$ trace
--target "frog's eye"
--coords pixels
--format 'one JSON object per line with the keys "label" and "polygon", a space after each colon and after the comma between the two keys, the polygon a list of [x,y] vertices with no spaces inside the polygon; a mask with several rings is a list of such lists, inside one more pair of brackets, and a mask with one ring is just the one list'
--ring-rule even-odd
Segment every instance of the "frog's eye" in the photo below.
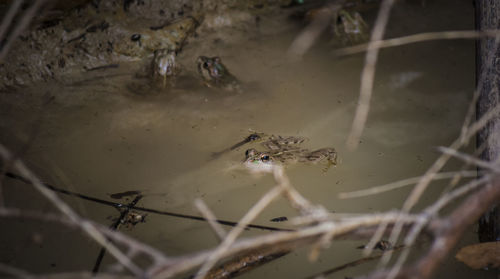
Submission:
{"label": "frog's eye", "polygon": [[258,134],[251,134],[248,138],[248,140],[253,141],[261,138],[260,137]]}
{"label": "frog's eye", "polygon": [[270,159],[269,155],[264,155],[262,156],[261,157],[261,161],[266,162],[270,160]]}
{"label": "frog's eye", "polygon": [[207,69],[209,67],[209,63],[205,62],[203,64],[203,68]]}

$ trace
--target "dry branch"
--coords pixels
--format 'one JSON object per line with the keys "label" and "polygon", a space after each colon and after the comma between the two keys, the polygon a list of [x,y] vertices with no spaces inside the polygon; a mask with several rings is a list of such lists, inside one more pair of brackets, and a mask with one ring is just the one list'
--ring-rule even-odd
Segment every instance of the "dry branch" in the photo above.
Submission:
{"label": "dry branch", "polygon": [[[93,224],[86,220],[81,218],[65,203],[53,192],[45,187],[43,185],[39,179],[18,159],[11,161],[14,168],[31,182],[35,189],[39,191],[43,195],[59,210],[73,222],[77,224],[80,228],[98,243],[109,251],[116,259],[137,276],[141,276],[144,272],[137,266],[115,246],[110,243],[104,236]],[[4,160],[8,162],[12,160],[12,157],[10,153],[4,146],[0,144],[0,155]]]}
{"label": "dry branch", "polygon": [[[203,217],[160,210],[138,206],[132,206],[121,203],[114,202],[87,195],[82,194],[63,189],[47,183],[42,183],[42,185],[55,192],[60,193],[89,201],[98,203],[116,208],[122,208],[126,207],[134,210],[168,216],[179,218],[183,218],[191,220],[202,221],[208,221]],[[264,230],[271,231],[289,231],[289,229],[283,229],[275,227],[254,224],[250,224],[246,227],[251,228]],[[5,172],[5,177],[15,179],[23,182],[27,184],[31,184],[29,180],[22,176],[15,174],[11,172]],[[226,220],[217,219],[216,222],[222,225],[231,226],[236,226],[237,222]]]}
{"label": "dry branch", "polygon": [[[435,238],[428,253],[422,257],[415,265],[403,269],[398,273],[396,278],[418,278],[422,279],[429,278],[439,267],[442,262],[457,243],[467,227],[471,225],[493,204],[500,200],[500,180],[497,176],[492,182],[464,200],[452,213],[449,217],[436,219],[429,225],[429,230],[433,232]],[[390,271],[384,270],[362,278],[378,279],[387,278]]]}
{"label": "dry branch", "polygon": [[[281,247],[288,249],[293,249],[307,245],[316,242],[325,234],[330,234],[337,239],[343,237],[359,239],[359,236],[367,237],[373,233],[376,226],[382,222],[394,223],[400,215],[396,212],[387,212],[389,213],[371,214],[350,218],[335,222],[323,222],[310,227],[306,227],[296,231],[290,232],[277,232],[257,237],[239,240],[221,253],[220,258],[228,257],[255,249],[270,247]],[[155,278],[168,278],[189,270],[202,264],[216,249],[209,250],[181,257],[174,258],[168,263],[150,271],[150,275]],[[421,219],[421,216],[415,215],[406,215],[404,219],[407,224],[411,224]]]}
{"label": "dry branch", "polygon": [[[10,34],[9,38],[0,50],[0,62],[2,62],[10,49],[12,45],[16,41],[18,37],[29,25],[38,12],[46,1],[47,0],[36,0],[26,11],[20,20],[20,21],[14,28]],[[5,22],[2,22],[2,29],[4,24],[11,24],[5,20]],[[5,37],[0,37],[0,40],[4,41]],[[24,2],[21,0],[17,0],[16,2]],[[17,8],[13,7],[12,11]],[[12,6],[16,6],[16,4]],[[5,36],[5,32],[3,35]]]}
{"label": "dry branch", "polygon": [[[402,180],[379,186],[377,186],[366,189],[350,192],[343,192],[338,195],[340,199],[344,199],[355,198],[378,194],[389,191],[397,189],[417,183],[422,179],[422,176],[418,176]],[[433,178],[433,180],[446,179],[454,178],[455,176],[459,175],[462,177],[476,177],[478,173],[475,171],[459,171],[457,172],[445,172],[437,173]]]}
{"label": "dry branch", "polygon": [[361,78],[361,84],[359,102],[355,114],[350,134],[348,135],[347,144],[348,148],[352,150],[357,148],[363,130],[367,119],[372,92],[375,73],[375,68],[378,56],[379,48],[375,47],[378,41],[382,40],[385,30],[387,24],[389,19],[390,11],[394,3],[394,0],[383,0],[380,7],[379,11],[372,33],[370,41],[368,44],[369,48],[365,57],[365,64],[362,71]]}
{"label": "dry branch", "polygon": [[415,34],[391,39],[375,41],[373,44],[362,44],[350,47],[334,50],[333,53],[338,56],[349,55],[364,52],[369,50],[387,48],[435,40],[465,39],[476,39],[489,37],[496,38],[500,36],[500,30],[485,30],[483,31],[467,30],[462,31],[451,31],[431,32]]}
{"label": "dry branch", "polygon": [[215,233],[219,240],[221,241],[225,238],[226,234],[226,231],[221,227],[212,211],[211,211],[205,203],[200,199],[196,199],[194,203],[199,212],[201,213],[208,222],[210,226]]}
{"label": "dry branch", "polygon": [[[156,264],[163,265],[169,262],[169,259],[166,257],[159,251],[121,233],[111,230],[105,226],[88,221],[107,237],[112,239],[116,242],[125,246],[130,250],[140,252],[151,257]],[[21,210],[16,208],[0,208],[0,216],[6,218],[26,219],[57,223],[73,229],[81,229],[81,227],[64,215],[45,212],[43,213],[36,211]]]}

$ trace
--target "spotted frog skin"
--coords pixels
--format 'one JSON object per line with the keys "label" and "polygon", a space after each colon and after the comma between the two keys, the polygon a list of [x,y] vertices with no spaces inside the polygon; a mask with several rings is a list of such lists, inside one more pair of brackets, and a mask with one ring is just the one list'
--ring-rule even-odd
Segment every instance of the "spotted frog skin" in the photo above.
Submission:
{"label": "spotted frog skin", "polygon": [[312,151],[300,147],[299,145],[307,139],[299,137],[290,137],[272,136],[267,140],[261,144],[267,149],[264,151],[259,151],[253,148],[246,150],[244,164],[249,170],[257,172],[271,172],[275,164],[287,165],[295,163],[310,163],[314,164],[321,163],[327,163],[327,168],[332,165],[336,165],[337,154],[334,148],[323,148]]}
{"label": "spotted frog skin", "polygon": [[155,50],[152,65],[153,76],[155,80],[161,80],[163,87],[167,87],[167,81],[168,79],[172,80],[172,77],[177,74],[178,70],[179,70],[175,60],[176,55],[175,51],[170,50],[166,49]]}
{"label": "spotted frog skin", "polygon": [[218,57],[213,57],[199,56],[197,60],[197,68],[199,74],[203,80],[204,84],[208,87],[212,87],[221,88],[227,91],[241,92],[240,82],[232,75],[222,63],[221,59]]}

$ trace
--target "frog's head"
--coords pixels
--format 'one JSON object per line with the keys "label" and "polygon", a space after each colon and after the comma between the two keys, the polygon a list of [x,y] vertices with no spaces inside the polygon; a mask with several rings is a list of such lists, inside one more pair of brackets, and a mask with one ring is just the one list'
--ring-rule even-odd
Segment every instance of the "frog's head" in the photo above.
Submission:
{"label": "frog's head", "polygon": [[169,76],[174,75],[174,69],[176,66],[175,58],[176,54],[176,52],[172,50],[164,49],[160,49],[162,50],[156,50],[154,53],[154,64],[155,70],[154,68],[155,73],[161,76]]}
{"label": "frog's head", "polygon": [[244,164],[247,168],[253,172],[272,172],[272,171],[274,167],[274,162],[271,156],[268,152],[259,152],[253,148],[251,149],[246,150],[245,154],[246,158],[244,162]]}
{"label": "frog's head", "polygon": [[206,80],[212,80],[221,78],[224,75],[225,69],[219,57],[214,57],[210,58],[205,56],[199,56],[197,60],[198,71],[201,76]]}

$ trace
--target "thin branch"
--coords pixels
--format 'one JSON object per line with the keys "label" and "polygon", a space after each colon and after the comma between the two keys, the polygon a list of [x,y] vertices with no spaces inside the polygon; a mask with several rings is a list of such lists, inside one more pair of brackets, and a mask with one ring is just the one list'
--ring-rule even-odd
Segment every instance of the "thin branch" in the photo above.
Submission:
{"label": "thin branch", "polygon": [[195,279],[202,279],[207,273],[226,252],[236,239],[243,231],[247,224],[248,224],[253,220],[275,199],[280,195],[283,190],[283,187],[276,186],[268,192],[250,209],[240,221],[237,226],[232,229],[227,235],[226,237],[217,248],[206,260],[196,275]]}
{"label": "thin branch", "polygon": [[477,189],[479,187],[492,181],[492,175],[485,175],[479,179],[474,180],[444,195],[440,198],[423,212],[427,215],[436,215],[443,208],[451,202],[460,197],[472,191]]}
{"label": "thin branch", "polygon": [[[90,222],[103,234],[117,242],[129,247],[129,249],[139,251],[151,257],[157,264],[165,264],[169,262],[169,259],[164,256],[161,252],[151,247],[141,243],[125,235],[115,231],[113,231],[102,225]],[[21,210],[16,208],[0,208],[0,217],[30,219],[58,223],[71,228],[80,228],[78,224],[75,223],[64,215],[45,212],[43,213],[36,211]]]}
{"label": "thin branch", "polygon": [[373,251],[376,245],[382,238],[384,234],[389,223],[386,221],[384,221],[378,226],[376,232],[375,232],[370,240],[370,242],[365,246],[368,246],[364,249],[363,250],[363,255],[366,256],[370,256]]}
{"label": "thin branch", "polygon": [[[402,212],[405,213],[409,212],[421,197],[428,186],[433,179],[446,163],[450,159],[451,155],[447,154],[442,154],[426,172],[420,181],[416,185],[403,205]],[[465,140],[461,136],[453,142],[449,147],[451,149],[457,149],[465,142],[476,133],[494,117],[497,116],[500,111],[500,104],[497,104],[495,107],[486,113],[478,120],[472,124],[465,136]],[[397,223],[388,241],[395,244],[402,229],[403,223]],[[382,259],[385,264],[390,260],[391,253],[386,253]]]}
{"label": "thin branch", "polygon": [[441,146],[437,148],[439,151],[443,153],[459,159],[465,162],[466,163],[475,165],[482,168],[490,170],[490,171],[499,172],[499,168],[496,165],[486,161],[481,160],[470,155],[456,150]]}
{"label": "thin branch", "polygon": [[[125,204],[119,203],[97,198],[92,196],[85,195],[67,190],[55,186],[48,183],[42,183],[42,185],[48,188],[53,191],[67,195],[75,197],[105,205],[110,206],[117,208],[122,208],[128,206]],[[150,213],[163,215],[199,221],[207,221],[203,217],[178,213],[158,210],[144,207],[136,206],[131,206],[130,209],[146,212]],[[252,224],[248,224],[248,228],[252,228],[264,230],[275,231],[290,231],[287,229],[283,229],[275,227]],[[23,182],[27,184],[31,184],[29,180],[22,176],[15,174],[11,172],[6,172],[5,175],[6,177],[18,180]],[[215,220],[220,224],[230,226],[236,226],[237,222],[226,220],[219,220]]]}
{"label": "thin branch", "polygon": [[[128,217],[132,206],[134,206],[142,199],[142,195],[137,195],[132,202],[125,207],[121,212],[120,215],[110,227],[111,230],[116,231],[122,223],[124,223],[126,218]],[[103,248],[101,248],[97,258],[93,270],[92,268],[92,272],[94,275],[99,272],[100,266],[105,255],[106,250],[103,246]]]}
{"label": "thin branch", "polygon": [[[380,254],[374,256],[366,257],[335,267],[309,276],[303,279],[312,279],[327,278],[325,277],[334,273],[345,269],[350,267],[354,267],[364,263],[369,262],[373,260],[379,259],[384,254]],[[391,250],[397,251],[403,249],[408,249],[411,247],[406,247],[402,245],[399,246],[394,248]]]}
{"label": "thin branch", "polygon": [[[451,192],[444,195],[437,201],[432,205],[425,209],[422,214],[423,218],[414,224],[412,228],[406,237],[404,241],[404,245],[408,246],[412,246],[415,242],[418,236],[423,229],[433,218],[437,218],[437,214],[441,209],[452,201],[477,188],[489,182],[492,178],[488,175],[484,175],[481,179],[474,180],[459,188]],[[406,250],[401,253],[396,262],[391,269],[388,278],[395,278],[400,271],[409,255],[410,251]],[[387,254],[391,254],[393,252],[389,250]]]}
{"label": "thin branch", "polygon": [[12,1],[10,7],[7,13],[2,20],[2,22],[0,26],[0,42],[4,40],[5,38],[6,33],[11,25],[15,16],[19,10],[19,9],[24,1],[22,0]]}
{"label": "thin branch", "polygon": [[367,120],[375,75],[375,69],[378,56],[379,48],[376,47],[378,41],[382,40],[385,30],[387,24],[389,19],[390,11],[394,3],[394,0],[384,0],[381,4],[377,18],[375,23],[370,42],[368,43],[369,49],[366,54],[364,67],[361,76],[361,82],[359,102],[356,111],[351,130],[347,140],[347,147],[351,150],[356,149],[359,143],[360,138]]}
{"label": "thin branch", "polygon": [[[346,219],[335,222],[333,227],[331,222],[319,223],[317,225],[290,232],[278,232],[257,237],[240,240],[232,245],[221,253],[220,257],[226,257],[250,250],[272,246],[284,245],[288,247],[298,247],[315,242],[319,238],[325,234],[334,231],[332,237],[341,237],[358,230],[363,227],[372,227],[384,222],[392,224],[401,218],[401,214],[397,212],[387,212],[389,213],[371,214]],[[203,264],[218,248],[173,259],[168,263],[150,270],[148,274],[155,278],[169,278]],[[418,215],[404,214],[403,221],[408,224],[418,221],[422,218]],[[366,236],[366,232],[359,232],[364,236]]]}
{"label": "thin branch", "polygon": [[495,117],[499,116],[500,110],[500,103],[494,107],[490,110],[482,115],[480,119],[470,125],[467,132],[464,137],[464,140],[467,140],[473,136],[480,130],[490,121]]}
{"label": "thin branch", "polygon": [[[476,89],[474,92],[473,97],[469,105],[467,113],[461,129],[460,136],[460,137],[463,141],[462,144],[467,146],[468,142],[468,141],[465,137],[468,132],[469,128],[469,127],[475,116],[476,107],[478,99],[480,94],[479,93],[480,91]],[[480,74],[484,76],[484,72]],[[482,83],[483,82],[481,78],[480,83]],[[480,88],[480,85],[478,85],[477,88]]]}
{"label": "thin branch", "polygon": [[[425,173],[421,181],[419,181],[403,205],[403,212],[408,212],[416,203],[420,198],[433,178],[441,169],[449,159],[450,155],[446,154],[442,154]],[[462,126],[462,131],[458,139],[457,139],[448,147],[452,149],[458,149],[462,146],[491,120],[499,114],[500,110],[500,104],[497,105],[482,115],[480,119],[471,124],[469,128],[464,128],[470,120],[467,115]],[[497,52],[500,41],[500,37],[495,37],[495,47],[491,48],[487,54],[487,61],[492,61]],[[402,228],[402,224],[396,224],[389,241],[394,242],[399,238],[399,235]],[[481,93],[482,87],[482,78],[479,77],[479,83],[475,90],[478,97]],[[387,253],[382,260],[386,264],[390,259],[392,253]],[[485,75],[485,71],[483,68],[481,75]]]}
{"label": "thin branch", "polygon": [[434,222],[436,225],[431,226],[432,230],[438,235],[428,253],[416,266],[423,278],[429,278],[432,273],[440,264],[458,241],[467,227],[475,222],[489,207],[500,199],[500,184],[497,177],[491,184],[481,189],[476,195],[472,195],[465,200],[459,208],[455,210],[447,220]]}
{"label": "thin branch", "polygon": [[378,49],[394,47],[410,44],[434,40],[459,39],[476,39],[490,37],[496,38],[500,37],[500,30],[485,30],[483,31],[467,30],[462,31],[449,31],[431,32],[421,33],[385,40],[378,40],[373,42],[373,44],[367,43],[335,50],[333,52],[334,54],[339,56],[355,54],[375,49]]}
{"label": "thin branch", "polygon": [[[449,183],[449,185],[445,188],[440,196],[441,196],[446,193],[447,193],[457,185],[462,177],[459,173],[453,177]],[[476,149],[472,155],[477,157],[480,154],[484,151],[487,146],[487,141],[485,141],[478,147],[476,147]],[[461,168],[461,172],[468,168],[471,165],[465,162]],[[484,172],[480,170],[478,170],[477,176],[481,176],[485,173]]]}
{"label": "thin branch", "polygon": [[[356,191],[339,193],[338,197],[341,199],[357,198],[372,195],[378,194],[397,189],[417,183],[424,177],[422,176],[418,176],[382,185],[373,187],[366,189]],[[431,180],[448,179],[453,178],[457,175],[461,175],[463,177],[476,177],[478,173],[475,171],[456,171],[452,172],[445,172],[437,173]]]}
{"label": "thin branch", "polygon": [[[47,0],[36,0],[33,4],[25,13],[20,21],[11,33],[7,41],[3,46],[0,51],[0,62],[3,62],[6,55],[10,49],[12,45],[17,39],[17,38],[28,26],[37,13],[46,1]],[[22,1],[17,0],[20,2]]]}
{"label": "thin branch", "polygon": [[196,199],[194,202],[195,206],[198,210],[208,222],[210,226],[215,233],[219,240],[222,241],[226,236],[226,232],[220,225],[216,220],[217,220],[214,214],[213,213],[204,202],[200,199]]}
{"label": "thin branch", "polygon": [[330,4],[324,6],[323,8],[319,9],[316,15],[312,20],[312,21],[294,40],[290,46],[288,50],[288,54],[292,59],[296,59],[303,56],[311,47],[316,41],[324,30],[329,26],[329,24],[332,20],[336,20],[338,12],[342,7],[342,5],[346,0],[337,0]]}
{"label": "thin branch", "polygon": [[[449,217],[433,220],[429,227],[434,234],[435,238],[428,253],[420,258],[416,264],[410,267],[404,269],[400,268],[396,274],[398,278],[420,278],[425,279],[430,277],[440,265],[456,244],[463,234],[465,230],[479,218],[489,207],[500,199],[500,181],[497,176],[492,182],[491,177],[488,179],[489,185],[482,188],[476,193],[470,196],[465,200],[453,211]],[[382,270],[368,276],[368,278],[375,279],[387,279],[394,270]],[[464,186],[464,192],[467,187]]]}
{"label": "thin branch", "polygon": [[328,213],[321,207],[315,206],[309,201],[300,194],[291,184],[287,176],[285,175],[284,170],[281,166],[273,168],[273,175],[275,180],[278,184],[284,191],[285,196],[292,206],[304,215],[323,215]]}

